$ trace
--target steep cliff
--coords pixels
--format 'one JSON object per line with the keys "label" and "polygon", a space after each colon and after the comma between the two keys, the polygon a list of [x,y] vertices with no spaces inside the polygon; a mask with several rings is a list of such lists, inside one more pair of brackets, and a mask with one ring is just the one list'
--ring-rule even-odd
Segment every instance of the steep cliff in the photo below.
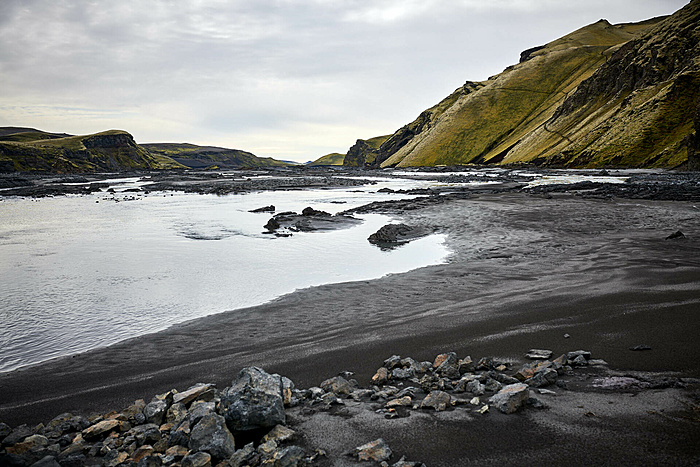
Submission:
{"label": "steep cliff", "polygon": [[676,167],[686,164],[694,143],[695,119],[700,92],[700,0],[695,0],[673,15],[637,23],[613,25],[601,20],[545,45],[523,51],[519,63],[480,83],[468,83],[392,135],[376,150],[370,166],[424,166],[475,163],[487,164],[530,163],[554,166],[579,167],[625,166],[632,167]]}

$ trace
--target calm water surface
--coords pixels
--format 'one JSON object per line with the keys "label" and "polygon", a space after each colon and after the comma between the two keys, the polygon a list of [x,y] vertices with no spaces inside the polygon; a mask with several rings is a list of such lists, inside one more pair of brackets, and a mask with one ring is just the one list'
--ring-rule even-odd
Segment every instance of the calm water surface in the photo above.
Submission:
{"label": "calm water surface", "polygon": [[[367,237],[392,219],[378,215],[365,215],[363,225],[333,232],[300,233],[286,239],[261,234],[270,214],[254,214],[246,211],[273,203],[279,212],[289,210],[300,212],[306,205],[333,213],[372,201],[399,197],[373,193],[383,186],[399,188],[397,180],[385,180],[377,185],[362,188],[260,193],[224,196],[154,193],[136,200],[115,202],[107,193],[39,199],[3,199],[0,204],[0,372],[110,344],[209,314],[260,304],[296,289],[328,283],[371,279],[445,261],[448,254],[441,235],[430,236],[386,252],[366,242]],[[118,192],[136,184],[136,179],[124,179],[117,188],[117,200],[130,196]]]}

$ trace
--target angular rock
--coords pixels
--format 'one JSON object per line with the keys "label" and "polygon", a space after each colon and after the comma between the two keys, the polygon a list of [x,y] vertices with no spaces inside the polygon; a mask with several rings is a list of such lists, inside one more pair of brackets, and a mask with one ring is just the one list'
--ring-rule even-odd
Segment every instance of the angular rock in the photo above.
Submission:
{"label": "angular rock", "polygon": [[232,455],[228,460],[228,465],[231,467],[242,467],[250,464],[251,459],[256,456],[256,452],[253,443],[250,443],[245,446]]}
{"label": "angular rock", "polygon": [[395,380],[403,380],[411,378],[415,376],[415,371],[411,368],[394,368],[391,374],[391,378]]}
{"label": "angular rock", "polygon": [[181,467],[211,467],[211,458],[210,454],[203,452],[197,452],[187,456],[183,458],[181,463]]}
{"label": "angular rock", "polygon": [[247,431],[260,428],[273,427],[279,424],[285,425],[285,413],[283,403],[281,377],[268,374],[258,367],[247,367],[241,371],[231,387],[226,390],[221,399],[221,405],[227,425],[231,431]]}
{"label": "angular rock", "polygon": [[424,235],[424,229],[403,224],[387,224],[380,228],[379,230],[368,237],[369,242],[376,245],[401,243],[409,241]]}
{"label": "angular rock", "polygon": [[444,363],[451,364],[457,364],[458,360],[455,352],[448,352],[450,353],[439,354],[435,359],[433,364],[433,368],[437,370],[440,366],[446,364]]}
{"label": "angular rock", "polygon": [[460,359],[457,364],[459,369],[459,374],[463,375],[467,373],[472,372],[475,370],[475,365],[473,361],[470,356],[466,356],[464,359]]}
{"label": "angular rock", "polygon": [[301,467],[308,465],[305,461],[306,455],[303,449],[297,446],[290,446],[275,452],[272,458],[273,463],[273,467]]}
{"label": "angular rock", "polygon": [[687,237],[679,230],[669,235],[664,239],[669,240],[685,239]]}
{"label": "angular rock", "polygon": [[138,463],[136,467],[162,467],[163,461],[160,456],[156,455],[152,455],[141,458]]}
{"label": "angular rock", "polygon": [[162,424],[165,416],[167,412],[169,405],[166,400],[155,400],[146,405],[143,411],[147,423],[153,423],[157,425]]}
{"label": "angular rock", "polygon": [[12,428],[8,425],[4,423],[0,422],[0,440],[2,440],[8,436],[12,431]]}
{"label": "angular rock", "polygon": [[489,403],[497,408],[502,412],[506,414],[510,414],[515,412],[530,398],[528,385],[521,383],[504,386],[500,391],[489,399]]}
{"label": "angular rock", "polygon": [[216,408],[216,404],[213,402],[195,401],[197,402],[192,403],[188,416],[188,420],[191,426],[196,425],[203,417],[207,415],[215,412]]}
{"label": "angular rock", "polygon": [[570,361],[571,365],[577,367],[587,366],[588,365],[588,361],[583,355],[579,355],[574,358],[574,359]]}
{"label": "angular rock", "polygon": [[12,446],[8,446],[6,449],[7,453],[20,455],[25,453],[25,452],[39,448],[45,447],[50,443],[46,437],[37,434],[27,437],[23,441]]}
{"label": "angular rock", "polygon": [[211,455],[212,459],[217,462],[229,458],[235,451],[235,445],[234,438],[228,429],[224,417],[217,414],[208,414],[203,417],[191,431],[189,447],[193,450],[207,452]]}
{"label": "angular rock", "polygon": [[131,429],[126,435],[134,437],[139,446],[146,444],[153,445],[161,440],[161,434],[157,425],[152,423],[150,424],[140,425]]}
{"label": "angular rock", "polygon": [[254,213],[273,212],[277,211],[274,205],[268,205],[270,206],[266,206],[251,210],[247,212]]}
{"label": "angular rock", "polygon": [[7,446],[16,444],[22,441],[27,437],[35,433],[28,425],[24,424],[16,427],[2,440],[2,444]]}
{"label": "angular rock", "polygon": [[307,216],[305,217],[313,216],[317,216],[330,217],[331,215],[330,213],[322,211],[316,210],[310,207],[307,207],[302,210],[302,216]]}
{"label": "angular rock", "polygon": [[173,395],[173,404],[180,403],[184,404],[186,406],[196,399],[204,393],[210,390],[214,386],[211,384],[198,383],[185,391]]}
{"label": "angular rock", "polygon": [[121,464],[127,460],[128,456],[127,452],[122,452],[115,450],[110,450],[104,457],[104,467],[115,467]]}
{"label": "angular rock", "polygon": [[371,379],[372,384],[378,385],[382,385],[384,384],[388,381],[389,377],[389,370],[385,367],[380,367],[375,374]]}
{"label": "angular rock", "polygon": [[179,425],[179,423],[187,417],[188,411],[186,405],[180,402],[176,402],[167,410],[165,418],[165,422],[174,425]]}
{"label": "angular rock", "polygon": [[332,392],[337,395],[349,395],[354,389],[350,382],[341,376],[337,376],[326,380],[321,383],[320,387],[328,392]]}
{"label": "angular rock", "polygon": [[279,444],[285,441],[291,440],[295,436],[296,432],[291,429],[281,425],[277,425],[267,434],[262,438],[262,443],[272,440]]}
{"label": "angular rock", "polygon": [[647,345],[641,344],[642,345],[638,345],[630,347],[629,350],[636,351],[645,351],[652,350],[652,348],[651,347]]}
{"label": "angular rock", "polygon": [[87,428],[82,431],[82,435],[84,439],[88,440],[97,438],[119,428],[120,426],[120,421],[116,420],[104,420]]}
{"label": "angular rock", "polygon": [[394,355],[384,361],[383,366],[389,370],[393,370],[395,367],[399,366],[401,361],[401,357],[397,355]]}
{"label": "angular rock", "polygon": [[530,349],[525,356],[530,359],[546,360],[550,358],[553,353],[551,350],[537,349]]}
{"label": "angular rock", "polygon": [[438,411],[443,411],[451,406],[451,396],[444,391],[434,390],[436,391],[431,391],[421,403],[419,408],[432,408]]}
{"label": "angular rock", "polygon": [[402,397],[388,401],[385,405],[386,408],[403,407],[410,407],[412,404],[412,397],[407,395]]}
{"label": "angular rock", "polygon": [[144,445],[140,447],[132,454],[132,460],[137,463],[142,459],[153,454],[154,450],[154,448],[150,445]]}
{"label": "angular rock", "polygon": [[356,457],[361,461],[371,461],[380,462],[388,460],[392,456],[392,451],[382,438],[378,438],[378,439],[358,447],[352,451],[352,455]]}
{"label": "angular rock", "polygon": [[551,368],[547,368],[537,373],[531,379],[526,380],[526,384],[532,387],[538,388],[548,386],[555,383],[558,379],[558,375],[557,371]]}
{"label": "angular rock", "polygon": [[591,358],[592,355],[591,352],[582,350],[577,350],[579,351],[572,351],[567,353],[567,358],[570,362],[571,361],[575,360],[577,357],[581,356],[587,360]]}
{"label": "angular rock", "polygon": [[472,380],[467,383],[465,388],[467,392],[469,392],[477,396],[483,395],[485,393],[486,387],[482,383],[477,380]]}

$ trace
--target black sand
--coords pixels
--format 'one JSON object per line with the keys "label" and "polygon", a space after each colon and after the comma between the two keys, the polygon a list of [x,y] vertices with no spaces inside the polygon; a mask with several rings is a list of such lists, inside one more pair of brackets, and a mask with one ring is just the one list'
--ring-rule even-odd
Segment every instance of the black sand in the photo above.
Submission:
{"label": "black sand", "polygon": [[[700,378],[700,209],[690,201],[586,200],[565,193],[549,198],[517,193],[476,196],[404,213],[403,223],[435,227],[448,234],[448,243],[454,253],[449,263],[370,281],[323,286],[299,291],[263,306],[219,314],[106,348],[0,375],[0,419],[10,424],[45,422],[61,412],[88,413],[120,409],[136,399],[203,381],[226,387],[242,366],[255,365],[290,377],[300,388],[315,385],[342,370],[354,371],[363,386],[386,357],[395,354],[428,360],[447,350],[474,357],[495,356],[518,362],[529,348],[549,348],[557,354],[582,348],[607,361],[612,370],[659,373],[681,377]],[[308,442],[333,450],[348,449],[382,434],[393,450],[430,465],[501,464],[522,465],[543,464],[692,464],[700,459],[700,427],[694,395],[674,388],[645,392],[633,398],[634,392],[603,393],[590,387],[589,372],[566,392],[548,402],[550,410],[464,421],[450,412],[389,421],[383,426],[361,414],[349,419],[319,417],[308,423]],[[653,350],[635,353],[628,348],[642,343]],[[664,239],[679,229],[686,239]]]}

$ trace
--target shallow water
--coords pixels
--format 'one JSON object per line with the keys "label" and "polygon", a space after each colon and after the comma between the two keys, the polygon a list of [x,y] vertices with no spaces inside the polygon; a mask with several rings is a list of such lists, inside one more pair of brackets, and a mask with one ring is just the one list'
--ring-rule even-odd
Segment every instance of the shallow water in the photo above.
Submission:
{"label": "shallow water", "polygon": [[253,214],[246,211],[273,203],[279,212],[289,210],[300,212],[306,205],[333,213],[375,200],[400,197],[373,193],[378,187],[259,193],[224,196],[156,193],[128,202],[120,191],[138,183],[136,179],[124,179],[116,187],[116,201],[106,193],[38,199],[6,199],[0,202],[0,296],[4,297],[0,313],[0,372],[60,356],[72,354],[167,328],[174,324],[219,312],[260,304],[296,289],[328,283],[371,279],[445,261],[448,254],[442,235],[433,235],[386,252],[366,242],[367,237],[392,219],[385,216],[365,215],[363,225],[331,232],[298,233],[288,239],[261,234],[270,213]]}

